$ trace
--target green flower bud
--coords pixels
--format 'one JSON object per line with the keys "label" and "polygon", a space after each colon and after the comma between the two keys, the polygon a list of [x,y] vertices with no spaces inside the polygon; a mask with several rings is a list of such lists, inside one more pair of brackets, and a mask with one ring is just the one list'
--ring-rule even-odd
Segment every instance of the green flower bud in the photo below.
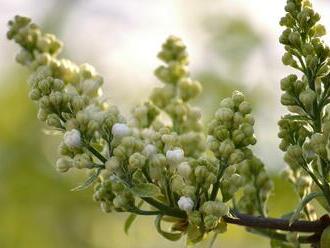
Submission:
{"label": "green flower bud", "polygon": [[36,101],[40,99],[41,97],[41,92],[37,89],[32,89],[29,93],[29,98],[32,100]]}
{"label": "green flower bud", "polygon": [[175,175],[172,179],[171,181],[171,185],[172,191],[180,195],[182,194],[182,191],[185,185],[186,185],[182,176],[178,175]]}
{"label": "green flower bud", "polygon": [[300,47],[301,43],[301,38],[299,33],[297,32],[292,32],[291,34],[290,32],[289,38],[288,36],[290,42],[292,42],[290,43],[296,47]]}
{"label": "green flower bud", "polygon": [[195,174],[196,180],[198,183],[202,183],[206,178],[208,176],[209,172],[205,166],[197,166],[195,169]]}
{"label": "green flower bud", "polygon": [[293,86],[293,84],[296,80],[297,82],[297,76],[293,74],[290,75],[286,77],[281,80],[281,89],[287,91],[291,90]]}
{"label": "green flower bud", "polygon": [[213,215],[217,217],[221,217],[228,214],[229,210],[228,206],[224,203],[219,201],[206,201],[208,202],[204,202],[200,209],[202,213],[203,213],[206,215]]}
{"label": "green flower bud", "polygon": [[288,65],[293,67],[297,67],[297,63],[295,59],[293,57],[291,53],[287,52],[282,56],[282,62],[284,65]]}
{"label": "green flower bud", "polygon": [[113,156],[105,163],[105,168],[110,171],[113,172],[117,171],[120,167],[120,163],[121,164],[119,159],[117,158],[119,157]]}
{"label": "green flower bud", "polygon": [[240,103],[244,101],[245,97],[244,98],[244,94],[239,91],[235,90],[236,91],[233,91],[232,95],[232,99],[235,105],[235,106],[239,106]]}
{"label": "green flower bud", "polygon": [[300,166],[300,165],[305,163],[303,157],[303,151],[301,147],[297,145],[292,145],[290,146],[289,146],[286,153],[284,157],[284,159],[289,165],[294,167],[295,168]]}
{"label": "green flower bud", "polygon": [[314,36],[317,37],[321,37],[325,35],[326,35],[326,30],[324,26],[320,24],[317,24],[314,28]]}
{"label": "green flower bud", "polygon": [[327,140],[325,136],[321,134],[317,133],[316,133],[311,136],[310,144],[315,153],[319,155],[323,158],[327,158],[327,153],[326,148]]}
{"label": "green flower bud", "polygon": [[248,102],[244,101],[240,103],[239,107],[239,111],[243,114],[249,114],[251,111],[252,110],[250,104]]}
{"label": "green flower bud", "polygon": [[237,149],[235,150],[233,150],[235,151],[231,153],[228,160],[228,164],[237,164],[243,161],[245,157],[243,152],[241,150]]}
{"label": "green flower bud", "polygon": [[53,92],[55,93],[51,93],[49,96],[49,99],[50,103],[54,106],[59,106],[57,107],[61,106],[62,100],[62,94],[59,92]]}
{"label": "green flower bud", "polygon": [[219,218],[213,215],[207,215],[204,219],[205,228],[208,230],[211,230],[215,229],[219,222]]}
{"label": "green flower bud", "polygon": [[161,169],[165,167],[167,163],[166,162],[166,157],[162,154],[156,154],[151,157],[151,159],[150,164],[155,167],[161,168]]}
{"label": "green flower bud", "polygon": [[190,223],[196,226],[200,226],[202,223],[202,217],[200,212],[198,211],[193,211],[188,214],[188,219]]}
{"label": "green flower bud", "polygon": [[223,108],[228,108],[233,110],[235,106],[235,103],[233,99],[228,97],[228,98],[223,99],[220,103],[220,107]]}
{"label": "green flower bud", "polygon": [[312,106],[316,98],[316,94],[315,91],[311,90],[312,89],[309,89],[309,88],[304,91],[302,91],[299,95],[299,100],[303,103],[305,107],[310,109]]}
{"label": "green flower bud", "polygon": [[187,179],[190,177],[192,171],[191,167],[188,162],[183,162],[179,164],[177,169],[178,173],[178,174]]}
{"label": "green flower bud", "polygon": [[235,149],[235,145],[234,144],[230,139],[227,139],[221,143],[219,148],[219,152],[222,157],[227,158],[229,157],[231,153],[233,153]]}
{"label": "green flower bud", "polygon": [[295,98],[288,93],[285,93],[281,95],[281,104],[286,105],[284,106],[292,105],[296,105],[296,103]]}
{"label": "green flower bud", "polygon": [[186,101],[197,96],[201,92],[202,88],[201,84],[197,81],[193,81],[187,78],[180,80],[179,84],[178,84],[180,91],[181,99],[182,97],[183,101]]}
{"label": "green flower bud", "polygon": [[190,185],[186,185],[182,190],[182,195],[192,198],[192,199],[195,198],[195,194],[196,188],[194,186]]}
{"label": "green flower bud", "polygon": [[74,159],[73,163],[74,161],[74,167],[78,169],[91,168],[92,164],[90,157],[86,154],[78,154],[76,155],[75,155]]}
{"label": "green flower bud", "polygon": [[232,142],[233,140],[234,144],[239,145],[246,137],[244,133],[242,132],[244,131],[238,130],[234,130],[232,134]]}
{"label": "green flower bud", "polygon": [[233,117],[234,114],[232,110],[228,108],[220,108],[220,110],[219,108],[215,114],[215,117],[222,121],[231,121]]}
{"label": "green flower bud", "polygon": [[129,168],[132,170],[140,168],[140,169],[144,167],[146,163],[146,157],[143,155],[139,153],[136,153],[132,154],[129,158]]}
{"label": "green flower bud", "polygon": [[47,116],[46,120],[46,124],[49,126],[58,128],[62,128],[62,124],[60,118],[55,114],[51,114]]}

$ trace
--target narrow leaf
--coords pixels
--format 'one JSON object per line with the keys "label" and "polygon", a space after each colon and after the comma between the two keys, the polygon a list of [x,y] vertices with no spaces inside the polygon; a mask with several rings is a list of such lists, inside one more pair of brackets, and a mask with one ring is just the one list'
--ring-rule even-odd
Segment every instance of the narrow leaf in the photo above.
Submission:
{"label": "narrow leaf", "polygon": [[155,185],[150,183],[144,183],[132,187],[131,190],[134,194],[140,197],[155,197],[160,195],[161,193],[160,189]]}
{"label": "narrow leaf", "polygon": [[292,225],[299,217],[300,212],[302,211],[307,204],[315,198],[318,197],[324,197],[323,193],[321,192],[312,192],[302,199],[298,205],[297,208],[292,216],[291,216],[289,224]]}
{"label": "narrow leaf", "polygon": [[42,132],[47,135],[51,135],[56,136],[61,135],[63,134],[63,130],[61,129],[54,128],[52,129],[42,129]]}
{"label": "narrow leaf", "polygon": [[[135,220],[137,216],[136,214],[131,213],[128,217],[125,222],[124,229],[125,233],[128,234],[129,229]],[[143,201],[140,201],[138,205],[138,209],[139,208],[143,205]]]}
{"label": "narrow leaf", "polygon": [[306,116],[300,115],[287,115],[283,117],[285,118],[284,119],[292,120],[301,121],[307,121],[311,120]]}
{"label": "narrow leaf", "polygon": [[96,170],[88,177],[84,183],[70,190],[73,191],[80,191],[86,189],[96,181],[101,171],[101,169],[98,169]]}

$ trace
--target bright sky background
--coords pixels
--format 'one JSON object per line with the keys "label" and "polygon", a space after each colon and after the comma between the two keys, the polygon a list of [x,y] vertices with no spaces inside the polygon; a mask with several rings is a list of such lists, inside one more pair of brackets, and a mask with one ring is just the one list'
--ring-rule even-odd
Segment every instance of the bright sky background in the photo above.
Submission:
{"label": "bright sky background", "polygon": [[[281,162],[281,154],[277,147],[279,141],[277,137],[277,121],[283,111],[278,103],[280,95],[279,81],[287,71],[280,63],[282,48],[278,43],[278,37],[282,29],[277,23],[283,14],[284,0],[124,0],[79,0],[65,21],[63,30],[58,36],[65,42],[66,51],[70,51],[70,58],[79,63],[88,62],[94,65],[105,78],[105,93],[124,110],[124,105],[136,103],[137,99],[141,99],[147,97],[153,85],[157,82],[152,73],[158,62],[155,56],[166,37],[171,34],[182,37],[188,47],[192,63],[192,73],[206,66],[210,55],[206,46],[207,35],[200,25],[201,18],[212,14],[240,16],[246,19],[262,37],[265,41],[262,46],[257,49],[245,68],[244,81],[248,88],[262,87],[267,92],[265,107],[260,108],[256,122],[256,133],[260,140],[257,149],[263,159],[273,166]],[[66,1],[6,0],[0,0],[0,64],[1,72],[16,65],[13,58],[17,47],[6,40],[5,35],[7,21],[17,14],[30,16],[37,22],[42,20],[48,11],[61,11],[59,4]],[[314,0],[313,4],[322,17],[322,22],[330,29],[330,2],[326,0]],[[9,82],[0,82],[0,87]],[[330,44],[330,36],[325,38]]]}

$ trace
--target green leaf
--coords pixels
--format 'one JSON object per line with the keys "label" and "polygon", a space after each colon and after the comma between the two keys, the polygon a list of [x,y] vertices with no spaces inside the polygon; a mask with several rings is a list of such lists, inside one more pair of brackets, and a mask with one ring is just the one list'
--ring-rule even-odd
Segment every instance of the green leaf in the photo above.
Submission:
{"label": "green leaf", "polygon": [[308,116],[298,115],[285,115],[284,118],[285,119],[299,121],[308,121],[311,119],[307,117]]}
{"label": "green leaf", "polygon": [[172,241],[176,241],[180,239],[182,237],[182,233],[174,233],[166,232],[161,229],[161,221],[163,216],[162,215],[158,215],[155,220],[155,226],[159,234],[160,234],[165,238]]}
{"label": "green leaf", "polygon": [[63,135],[63,130],[61,129],[55,128],[51,128],[53,129],[42,129],[42,132],[47,135],[52,135],[54,136]]}
{"label": "green leaf", "polygon": [[292,225],[299,217],[300,212],[302,211],[307,204],[315,198],[318,197],[324,197],[324,196],[323,192],[312,192],[302,199],[298,205],[296,210],[292,216],[291,216],[289,224]]}
{"label": "green leaf", "polygon": [[160,195],[161,193],[160,189],[155,185],[150,183],[142,183],[144,184],[139,184],[135,186],[132,187],[131,190],[134,194],[140,197],[155,197]]}
{"label": "green leaf", "polygon": [[94,183],[97,179],[101,171],[101,168],[99,168],[96,170],[88,177],[84,183],[70,190],[73,191],[80,191],[86,189]]}
{"label": "green leaf", "polygon": [[136,218],[138,216],[135,214],[131,213],[128,217],[125,222],[124,228],[125,234],[128,234],[128,231],[131,226]]}
{"label": "green leaf", "polygon": [[[136,214],[132,213],[128,216],[128,217],[125,222],[124,229],[125,233],[128,234],[129,229],[135,220],[137,216]],[[143,205],[143,201],[140,201],[138,205],[138,209],[139,208]]]}

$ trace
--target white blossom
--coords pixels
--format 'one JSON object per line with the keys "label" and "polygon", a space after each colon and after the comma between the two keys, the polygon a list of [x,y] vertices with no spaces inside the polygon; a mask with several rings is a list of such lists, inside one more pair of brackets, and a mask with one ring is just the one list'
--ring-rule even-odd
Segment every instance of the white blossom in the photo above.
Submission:
{"label": "white blossom", "polygon": [[113,125],[112,129],[112,133],[114,137],[121,138],[127,136],[131,134],[131,130],[126,124],[122,123],[117,123]]}
{"label": "white blossom", "polygon": [[80,146],[81,144],[81,135],[79,131],[80,130],[75,129],[71,129],[73,130],[67,131],[65,132],[64,137],[64,144],[71,148],[76,148]]}
{"label": "white blossom", "polygon": [[166,158],[169,164],[173,166],[173,165],[175,166],[182,162],[184,158],[184,151],[180,148],[176,148],[173,150],[168,150],[166,153]]}
{"label": "white blossom", "polygon": [[180,209],[186,211],[186,212],[190,212],[193,208],[194,204],[193,200],[189,197],[182,196],[178,201],[178,205]]}

